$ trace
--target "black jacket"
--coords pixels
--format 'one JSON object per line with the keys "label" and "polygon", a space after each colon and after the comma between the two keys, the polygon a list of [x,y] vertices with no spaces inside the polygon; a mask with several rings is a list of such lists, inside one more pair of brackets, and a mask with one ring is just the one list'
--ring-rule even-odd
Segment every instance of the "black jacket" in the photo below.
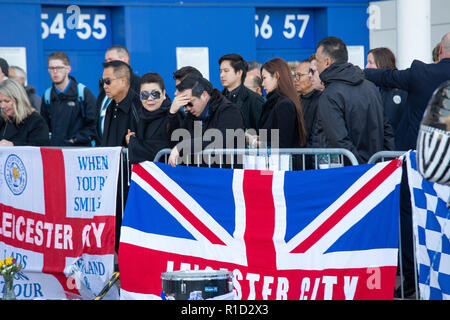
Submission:
{"label": "black jacket", "polygon": [[136,136],[131,136],[128,147],[128,152],[130,163],[137,163],[145,161],[152,161],[159,150],[166,148],[170,148],[170,139],[167,132],[167,124],[168,114],[171,104],[170,100],[167,96],[159,109],[152,112],[147,111],[144,107],[141,108],[140,119],[137,129]]}
{"label": "black jacket", "polygon": [[317,111],[319,99],[321,91],[315,89],[310,92],[304,95],[300,95],[301,104],[303,113],[306,132],[307,135],[306,140],[306,147],[309,148],[313,147],[317,138],[315,135],[317,135]]}
{"label": "black jacket", "polygon": [[[262,108],[262,113],[259,122],[259,132],[258,134],[259,138],[264,140],[265,132],[267,139],[266,144],[274,148],[277,146],[272,145],[271,130],[274,129],[279,129],[279,135],[278,148],[297,148],[301,147],[299,132],[297,113],[295,105],[290,99],[279,94],[278,90],[274,90],[267,95],[267,99]],[[261,129],[265,129],[268,131],[261,131]]]}
{"label": "black jacket", "polygon": [[238,86],[237,94],[233,94],[234,90],[230,93],[227,89],[223,89],[222,93],[226,98],[237,105],[241,110],[244,122],[245,129],[252,129],[257,130],[258,126],[258,122],[262,111],[262,106],[265,102],[264,98],[260,95],[254,92],[243,85]]}
{"label": "black jacket", "polygon": [[[244,140],[239,142],[235,141],[226,141],[226,130],[231,129],[236,130],[241,129],[243,135],[244,123],[242,115],[238,107],[227,99],[215,88],[209,100],[209,116],[202,121],[190,113],[180,122],[180,118],[176,114],[169,114],[169,121],[168,132],[170,137],[175,138],[171,135],[176,129],[181,128],[185,129],[189,132],[190,137],[181,141],[177,146],[181,156],[184,150],[189,150],[192,152],[202,151],[214,143],[215,149],[236,148],[245,148]],[[209,141],[203,137],[208,129],[216,129],[220,131],[222,137],[221,141]],[[197,132],[202,136],[196,136],[194,130],[194,123],[201,124],[201,131]],[[241,147],[238,143],[242,143]]]}
{"label": "black jacket", "polygon": [[10,141],[16,146],[47,146],[49,143],[49,132],[47,124],[41,115],[37,112],[33,112],[18,125],[14,123],[9,122],[5,121],[1,116],[0,119],[0,140],[5,139]]}
{"label": "black jacket", "polygon": [[[44,97],[42,98],[41,109],[41,114],[46,121],[48,125],[51,135],[50,145],[55,146],[91,146],[91,140],[96,136],[96,99],[86,86],[84,90],[84,110],[85,114],[83,118],[80,102],[78,99],[78,94],[77,83],[74,77],[70,76],[71,80],[70,86],[65,93],[56,93],[54,85],[52,87],[50,97],[50,103],[46,105]],[[71,139],[75,141],[73,144],[68,141]]]}
{"label": "black jacket", "polygon": [[[128,90],[127,96],[119,103],[116,103],[113,99],[107,108],[104,123],[104,129],[103,134],[100,140],[101,142],[101,146],[107,147],[118,146],[126,146],[125,139],[128,129],[136,133],[139,120],[139,115],[138,113],[142,105],[137,94],[135,94],[132,90]],[[97,106],[98,111],[101,106]]]}
{"label": "black jacket", "polygon": [[321,73],[320,77],[325,87],[319,98],[318,116],[319,134],[319,147],[328,148],[344,148],[352,152],[360,164],[366,163],[374,153],[384,150],[394,150],[394,141],[392,129],[385,118],[380,93],[374,84],[364,78],[364,74],[360,68],[349,63],[334,63]]}
{"label": "black jacket", "polygon": [[410,149],[416,149],[416,145],[419,127],[425,110],[434,91],[438,86],[447,80],[450,80],[450,58],[446,58],[437,63],[426,64],[418,60],[414,60],[409,68],[404,70],[380,69],[365,69],[364,73],[367,79],[373,82],[378,86],[383,87],[397,88],[406,91],[408,95],[405,105],[405,110],[397,128],[399,133],[396,137],[396,149],[400,151],[406,151]]}
{"label": "black jacket", "polygon": [[34,87],[32,86],[26,86],[25,89],[31,104],[39,113],[41,109],[41,98],[40,96],[36,94],[36,91]]}

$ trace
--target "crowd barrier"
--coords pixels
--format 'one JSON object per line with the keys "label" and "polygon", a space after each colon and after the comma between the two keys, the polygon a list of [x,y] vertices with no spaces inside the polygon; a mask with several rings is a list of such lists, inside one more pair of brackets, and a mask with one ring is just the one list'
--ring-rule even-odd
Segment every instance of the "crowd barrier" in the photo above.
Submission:
{"label": "crowd barrier", "polygon": [[[306,167],[307,156],[310,156],[314,167],[310,169],[318,169],[324,166],[331,167],[342,167],[344,164],[344,159],[346,159],[353,165],[357,165],[359,164],[354,154],[346,149],[338,148],[282,148],[278,149],[207,149],[193,155],[197,158],[196,165],[200,166],[202,156],[204,161],[206,155],[207,159],[206,166],[211,167],[212,163],[212,156],[218,154],[238,156],[259,156],[269,158],[270,156],[277,155],[277,160],[281,161],[282,155],[297,156],[301,157],[302,168]],[[170,155],[171,149],[161,149],[156,155],[154,159],[155,162],[163,162],[167,163],[168,157]],[[232,169],[235,165],[234,162],[230,163]],[[230,157],[231,162],[234,161],[234,157]],[[223,163],[219,163],[220,169],[223,165]],[[280,161],[277,165],[281,165]],[[164,161],[161,160],[164,156]]]}
{"label": "crowd barrier", "polygon": [[[344,159],[351,165],[359,165],[358,161],[354,154],[347,149],[335,148],[287,148],[283,149],[218,149],[204,150],[193,155],[198,157],[196,163],[184,163],[184,165],[189,165],[200,166],[201,163],[211,168],[213,156],[218,155],[232,155],[231,160],[231,168],[235,168],[234,156],[249,156],[254,155],[268,157],[276,154],[281,156],[276,159],[282,159],[281,155],[298,156],[300,157],[304,170],[307,157],[312,160],[314,167],[309,169],[320,169],[344,166]],[[123,191],[123,185],[129,186],[131,175],[131,166],[128,157],[128,148],[123,148],[121,154],[121,162],[120,178],[122,197],[121,196],[122,206],[122,217],[125,207],[125,201]],[[368,162],[369,164],[378,162],[391,160],[402,156],[407,151],[381,151],[371,156]],[[153,161],[167,163],[171,149],[162,149],[156,155]],[[415,298],[418,299],[418,289],[416,263],[414,263],[414,269],[416,282],[415,284],[416,288]],[[403,271],[402,260],[399,258],[399,267],[400,279],[403,279]],[[400,281],[401,295],[400,299],[404,299],[404,292],[403,283]],[[402,244],[399,240],[399,257],[402,255]],[[222,168],[223,163],[218,163],[219,168]],[[124,170],[127,165],[130,170]],[[399,231],[402,229],[399,223]],[[416,258],[414,252],[414,262]]]}

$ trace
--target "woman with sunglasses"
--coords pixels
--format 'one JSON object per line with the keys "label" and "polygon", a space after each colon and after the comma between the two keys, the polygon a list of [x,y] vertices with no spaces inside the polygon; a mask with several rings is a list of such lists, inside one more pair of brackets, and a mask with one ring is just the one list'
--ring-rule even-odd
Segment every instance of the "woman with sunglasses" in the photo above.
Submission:
{"label": "woman with sunglasses", "polygon": [[138,163],[144,161],[152,161],[159,150],[166,148],[170,148],[170,138],[167,133],[166,129],[167,117],[171,104],[170,98],[166,95],[165,86],[162,77],[157,73],[148,73],[143,75],[141,79],[140,96],[142,107],[140,111],[140,120],[137,128],[137,132],[128,131],[125,139],[128,146],[128,150],[129,158],[131,163]]}
{"label": "woman with sunglasses", "polygon": [[0,83],[0,146],[45,146],[49,144],[49,130],[47,124],[43,118],[31,105],[26,92],[22,85],[15,80],[11,79],[7,79]]}

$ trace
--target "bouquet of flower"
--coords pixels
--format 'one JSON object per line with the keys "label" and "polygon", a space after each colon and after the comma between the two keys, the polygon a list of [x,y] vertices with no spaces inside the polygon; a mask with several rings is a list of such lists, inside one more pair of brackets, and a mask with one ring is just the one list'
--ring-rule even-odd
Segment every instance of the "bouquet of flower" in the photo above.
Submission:
{"label": "bouquet of flower", "polygon": [[13,257],[9,257],[4,260],[0,260],[0,274],[4,276],[13,275],[22,270],[22,265],[17,263],[16,259],[11,258]]}
{"label": "bouquet of flower", "polygon": [[15,295],[13,287],[14,277],[15,274],[21,271],[23,265],[17,263],[16,259],[11,258],[13,257],[9,257],[4,260],[0,260],[0,272],[4,279],[5,284],[4,286],[3,299],[8,300],[15,299]]}

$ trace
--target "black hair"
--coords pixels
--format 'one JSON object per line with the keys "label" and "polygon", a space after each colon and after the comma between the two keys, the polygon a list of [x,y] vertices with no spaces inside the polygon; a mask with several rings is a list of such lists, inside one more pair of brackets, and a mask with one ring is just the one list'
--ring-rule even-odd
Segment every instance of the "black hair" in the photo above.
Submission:
{"label": "black hair", "polygon": [[173,79],[175,80],[179,80],[181,81],[189,75],[195,75],[199,77],[203,77],[200,71],[194,67],[190,66],[185,66],[173,72]]}
{"label": "black hair", "polygon": [[205,91],[211,96],[213,92],[214,89],[212,85],[207,79],[193,75],[189,75],[181,81],[179,85],[176,86],[176,87],[180,93],[181,92],[188,89],[192,89],[192,95],[196,97],[200,97],[203,92]]}
{"label": "black hair", "polygon": [[327,56],[333,60],[333,62],[348,62],[348,53],[346,45],[341,39],[337,37],[331,36],[332,37],[327,37],[321,40],[316,48],[322,47],[322,52]]}
{"label": "black hair", "polygon": [[113,71],[115,75],[122,77],[126,77],[128,81],[130,84],[131,70],[130,66],[126,63],[122,61],[118,60],[112,60],[114,61],[107,62],[103,62],[102,64],[104,68],[104,69],[109,68],[113,68]]}
{"label": "black hair", "polygon": [[237,54],[228,54],[223,56],[218,60],[219,65],[224,61],[230,61],[230,63],[236,74],[239,70],[242,70],[241,81],[242,84],[245,80],[246,74],[248,69],[248,65],[246,61],[243,59],[241,55]]}
{"label": "black hair", "polygon": [[141,77],[141,86],[142,84],[151,83],[157,83],[163,91],[165,88],[164,82],[160,74],[158,73],[154,73],[150,72],[145,74]]}

